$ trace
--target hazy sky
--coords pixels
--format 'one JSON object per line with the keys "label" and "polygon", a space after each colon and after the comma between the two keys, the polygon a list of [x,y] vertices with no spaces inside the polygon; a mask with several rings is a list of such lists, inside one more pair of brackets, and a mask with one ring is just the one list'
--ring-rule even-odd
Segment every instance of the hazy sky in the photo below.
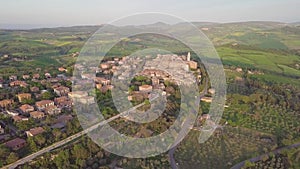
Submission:
{"label": "hazy sky", "polygon": [[189,21],[231,22],[244,21],[271,21],[294,22],[300,21],[300,0],[0,0],[0,25],[30,25],[53,26],[86,25],[92,25],[106,23],[124,16],[130,15],[135,13],[150,12],[159,12],[171,14],[185,19]]}

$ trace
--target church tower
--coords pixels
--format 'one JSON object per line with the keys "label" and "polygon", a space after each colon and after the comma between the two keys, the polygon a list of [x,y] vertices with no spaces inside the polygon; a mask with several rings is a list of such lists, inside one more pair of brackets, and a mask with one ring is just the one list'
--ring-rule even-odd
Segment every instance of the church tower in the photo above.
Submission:
{"label": "church tower", "polygon": [[190,51],[189,53],[188,51],[187,60],[188,61],[190,61],[191,57]]}

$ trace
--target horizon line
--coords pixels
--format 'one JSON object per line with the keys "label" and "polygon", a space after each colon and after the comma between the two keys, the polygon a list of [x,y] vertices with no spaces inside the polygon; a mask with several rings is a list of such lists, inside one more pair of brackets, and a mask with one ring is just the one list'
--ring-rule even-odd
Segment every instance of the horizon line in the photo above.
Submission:
{"label": "horizon line", "polygon": [[[74,24],[70,25],[52,24],[12,24],[0,23],[0,30],[16,30],[14,31],[23,30],[27,30],[46,29],[64,28],[79,27],[92,27],[106,25],[110,25],[108,24]],[[264,22],[270,23],[287,24],[300,24],[300,21],[292,22],[275,21],[269,20],[250,20],[246,21],[234,21],[224,22],[204,21],[192,21],[188,23],[198,23],[217,24],[230,24],[245,23]],[[179,22],[174,24],[170,24],[158,21],[158,22],[147,24],[142,24],[144,25],[148,25],[160,23],[170,25],[174,25],[182,23],[186,23],[184,22]],[[130,24],[128,25],[123,25],[126,26],[132,26],[135,24]],[[134,25],[137,26],[142,26],[140,25]]]}

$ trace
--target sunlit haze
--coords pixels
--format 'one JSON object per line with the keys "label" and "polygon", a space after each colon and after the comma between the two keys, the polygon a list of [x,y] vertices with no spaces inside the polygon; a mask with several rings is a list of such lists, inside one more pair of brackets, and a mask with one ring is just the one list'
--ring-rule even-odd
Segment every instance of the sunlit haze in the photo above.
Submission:
{"label": "sunlit haze", "polygon": [[101,0],[30,0],[11,0],[0,2],[0,28],[19,28],[46,27],[81,25],[97,25],[110,22],[119,18],[137,13],[150,12],[159,12],[174,15],[189,21],[204,22],[229,22],[252,21],[263,21],[294,22],[300,21],[299,0],[254,0],[250,1],[232,0],[213,0],[207,1],[191,0],[187,1],[171,0],[154,0],[150,1],[144,0],[132,0],[130,1],[112,0],[107,1]]}

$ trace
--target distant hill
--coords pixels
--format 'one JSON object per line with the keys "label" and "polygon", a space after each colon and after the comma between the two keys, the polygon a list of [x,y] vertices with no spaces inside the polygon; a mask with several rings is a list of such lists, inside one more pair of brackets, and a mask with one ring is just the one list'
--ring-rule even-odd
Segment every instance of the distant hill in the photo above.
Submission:
{"label": "distant hill", "polygon": [[[300,63],[300,28],[297,23],[291,24],[276,22],[264,22],[254,21],[252,22],[224,23],[198,22],[193,22],[214,44],[221,57],[224,64],[256,69],[265,71],[269,71],[277,75],[287,75],[293,77],[300,77],[298,68]],[[0,30],[0,58],[0,62],[4,63],[0,67],[21,67],[25,68],[41,66],[56,66],[64,64],[70,64],[69,62],[76,59],[72,56],[80,51],[85,43],[102,25],[96,25],[92,26],[80,26],[49,28],[45,28],[26,30]],[[134,50],[143,49],[147,46],[159,48],[161,37],[152,35],[149,37],[130,38],[122,45],[132,45],[130,49],[123,47],[113,51],[112,55],[118,56],[128,54]],[[168,46],[173,49],[174,53],[186,53],[189,49],[176,42],[166,38],[162,43],[167,44],[173,44]],[[160,22],[147,25],[135,26],[137,25],[125,26],[129,30],[141,27],[156,27],[166,29],[185,23],[179,23],[175,25],[171,25]],[[8,55],[12,57],[5,59],[2,55]],[[147,43],[143,43],[140,38],[146,39]],[[110,25],[111,30],[118,27]],[[26,60],[22,63],[15,60],[22,60]],[[195,37],[186,37],[192,39]],[[104,39],[108,41],[111,39]]]}
{"label": "distant hill", "polygon": [[288,25],[299,26],[300,26],[300,22],[293,22],[295,23],[291,23]]}
{"label": "distant hill", "polygon": [[[203,22],[193,22],[193,24],[203,31],[210,39],[217,46],[235,43],[246,45],[256,46],[260,48],[287,49],[299,49],[300,43],[300,28],[294,25],[298,23],[290,24],[277,22],[257,21],[253,21],[251,22],[221,23]],[[101,27],[101,25],[95,25],[93,26],[77,26],[67,27],[47,28],[43,28],[27,30],[0,30],[0,49],[1,53],[8,53],[18,55],[23,53],[25,55],[34,55],[31,53],[26,53],[27,44],[30,44],[31,48],[37,47],[43,49],[41,53],[47,53],[47,50],[55,51],[62,54],[75,51],[79,49],[89,37]],[[148,25],[143,25],[139,27],[151,27],[167,28],[174,25],[158,22]],[[186,24],[184,23],[179,23],[175,25]],[[128,29],[133,26],[127,26]],[[140,26],[134,26],[135,28]]]}
{"label": "distant hill", "polygon": [[68,32],[72,33],[77,32],[94,32],[98,30],[101,26],[100,25],[96,26],[98,25],[94,26],[79,26],[65,27],[49,28],[43,28],[33,29],[27,30],[30,32]]}

